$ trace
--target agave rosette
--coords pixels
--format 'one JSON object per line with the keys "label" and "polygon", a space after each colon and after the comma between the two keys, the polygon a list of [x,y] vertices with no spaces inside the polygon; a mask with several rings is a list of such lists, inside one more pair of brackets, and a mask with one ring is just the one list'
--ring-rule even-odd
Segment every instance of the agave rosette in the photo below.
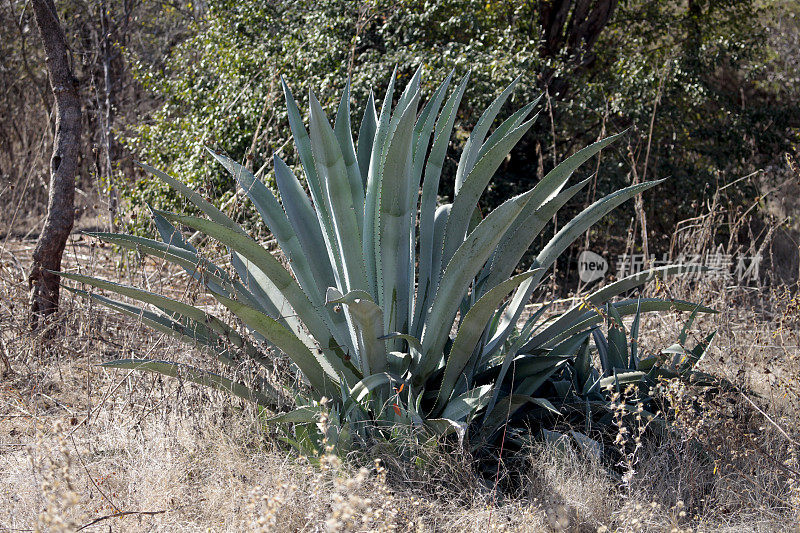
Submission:
{"label": "agave rosette", "polygon": [[[171,335],[208,348],[221,362],[236,367],[244,358],[260,364],[268,376],[273,362],[258,345],[264,343],[286,354],[308,386],[294,392],[300,408],[275,416],[272,420],[313,425],[325,396],[339,428],[336,439],[347,440],[400,425],[423,428],[442,434],[457,432],[485,443],[511,414],[522,409],[559,413],[552,400],[538,394],[543,384],[576,360],[582,346],[603,316],[579,305],[545,324],[538,312],[516,329],[527,302],[557,258],[587,229],[620,204],[658,184],[659,180],[636,184],[614,192],[593,203],[562,227],[537,254],[529,270],[515,274],[523,256],[560,208],[584,188],[589,179],[567,186],[578,167],[621,136],[616,134],[584,148],[560,163],[530,190],[507,200],[483,218],[476,206],[498,167],[537,118],[529,118],[539,99],[524,106],[492,130],[492,124],[518,82],[511,83],[483,113],[464,146],[457,168],[452,204],[436,205],[444,161],[468,75],[450,92],[452,74],[437,88],[426,105],[421,105],[420,68],[394,104],[396,74],[392,76],[379,112],[370,93],[355,143],[350,123],[349,86],[345,86],[332,127],[313,91],[309,96],[308,130],[289,87],[283,83],[289,119],[306,187],[279,156],[274,155],[274,176],[280,198],[246,168],[222,154],[212,155],[233,175],[277,241],[289,268],[228,216],[178,180],[148,166],[143,167],[189,200],[204,216],[152,211],[161,241],[123,234],[93,233],[102,240],[176,263],[245,324],[252,335],[244,334],[202,309],[150,292],[86,276],[62,273],[63,277],[123,295],[148,305],[140,307],[96,294],[81,293]],[[272,408],[282,395],[269,378],[248,386],[220,375],[166,361],[132,359],[107,362],[106,367],[143,369],[173,375],[228,391]],[[661,267],[619,280],[587,297],[596,307],[658,276],[680,273],[690,267]],[[204,258],[175,226],[196,230],[226,246],[236,275]],[[617,314],[697,308],[690,303],[650,299],[609,303]]]}

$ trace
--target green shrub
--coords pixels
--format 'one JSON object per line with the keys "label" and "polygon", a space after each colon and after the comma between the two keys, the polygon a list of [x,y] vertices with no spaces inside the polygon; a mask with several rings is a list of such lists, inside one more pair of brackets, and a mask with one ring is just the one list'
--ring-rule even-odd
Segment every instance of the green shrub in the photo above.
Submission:
{"label": "green shrub", "polygon": [[[408,66],[424,64],[427,78],[442,80],[453,67],[460,74],[471,71],[471,80],[455,126],[459,129],[445,164],[441,195],[446,196],[453,190],[452,173],[469,128],[492,99],[494,87],[506,85],[523,72],[513,98],[525,103],[548,87],[550,108],[503,164],[482,199],[482,207],[490,209],[531,187],[561,159],[610,132],[629,127],[632,135],[608,149],[592,168],[598,181],[566,205],[559,217],[571,217],[596,197],[594,191],[612,191],[630,184],[634,175],[671,179],[651,194],[652,203],[646,214],[651,252],[666,251],[676,222],[699,215],[697,208],[714,189],[781,160],[783,153],[799,142],[795,121],[800,112],[797,84],[790,79],[771,81],[773,65],[765,39],[766,12],[756,0],[727,0],[723,2],[618,2],[609,23],[586,53],[575,56],[566,45],[555,57],[544,53],[543,14],[553,2],[457,0],[314,0],[211,0],[188,36],[165,58],[138,62],[138,80],[159,105],[129,130],[128,146],[138,159],[177,177],[215,203],[227,201],[235,188],[234,180],[205,154],[206,145],[222,151],[266,180],[271,179],[271,155],[276,152],[295,170],[300,170],[280,93],[279,74],[320,90],[322,107],[331,113],[337,103],[332,96],[351,72],[355,101],[364,102],[371,87],[386,81],[383,73],[400,64],[398,77],[404,84],[414,73]],[[156,179],[145,178],[120,191],[128,205],[144,209],[146,203],[171,212],[184,209],[183,200]],[[611,214],[589,238],[618,253],[620,242],[603,240],[604,233],[624,234],[633,213],[630,204]],[[724,189],[722,200],[732,209],[750,207],[759,193],[752,179]],[[142,236],[149,230],[146,213],[139,213],[134,230]],[[566,17],[572,16],[583,2],[563,2]],[[423,81],[423,92],[428,98],[437,87]],[[308,106],[304,95],[296,95],[301,108]],[[498,117],[508,117],[512,106],[505,106]]]}

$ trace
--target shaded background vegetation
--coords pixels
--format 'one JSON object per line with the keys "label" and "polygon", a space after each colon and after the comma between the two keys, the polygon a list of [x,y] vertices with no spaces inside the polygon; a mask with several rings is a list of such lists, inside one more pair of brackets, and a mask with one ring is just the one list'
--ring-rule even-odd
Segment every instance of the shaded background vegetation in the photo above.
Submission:
{"label": "shaded background vegetation", "polygon": [[[676,222],[699,214],[713,193],[726,185],[722,200],[731,212],[747,210],[762,194],[771,173],[750,174],[783,165],[783,153],[795,151],[800,123],[797,44],[800,10],[796,3],[779,0],[556,1],[414,0],[284,0],[147,2],[143,0],[65,0],[59,3],[71,42],[88,121],[79,189],[80,210],[89,212],[84,224],[130,224],[145,231],[141,208],[146,204],[177,210],[179,199],[136,169],[133,159],[143,160],[182,179],[245,218],[248,212],[230,200],[235,191],[231,178],[204,153],[205,145],[224,151],[270,180],[270,158],[274,152],[295,163],[279,80],[282,75],[302,101],[312,87],[330,108],[347,74],[353,79],[354,112],[361,107],[371,88],[381,98],[393,65],[406,80],[420,63],[425,66],[428,91],[451,70],[473,77],[459,117],[462,133],[451,144],[450,177],[466,134],[500,87],[521,76],[510,110],[544,92],[539,120],[497,173],[483,207],[531,186],[559,160],[604,135],[628,129],[630,135],[583,172],[597,175],[582,203],[629,182],[646,178],[671,178],[644,201],[651,253],[666,250]],[[0,171],[3,177],[4,224],[19,234],[29,231],[19,220],[36,227],[44,206],[46,165],[41,149],[50,136],[52,102],[46,90],[42,53],[25,0],[8,0],[0,6],[4,121],[0,126]],[[635,214],[630,204],[589,236],[601,247],[619,249]]]}

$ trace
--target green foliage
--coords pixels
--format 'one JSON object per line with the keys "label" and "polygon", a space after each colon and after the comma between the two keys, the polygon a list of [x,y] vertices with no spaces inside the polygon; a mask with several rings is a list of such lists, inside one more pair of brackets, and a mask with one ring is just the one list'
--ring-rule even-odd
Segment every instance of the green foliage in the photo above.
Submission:
{"label": "green foliage", "polygon": [[[541,424],[543,436],[550,441],[571,440],[582,450],[599,458],[604,450],[604,440],[616,437],[615,444],[623,445],[627,439],[619,430],[625,423],[634,426],[639,438],[649,425],[663,431],[667,421],[660,411],[664,408],[663,400],[656,393],[658,387],[671,379],[703,387],[731,385],[724,381],[693,369],[708,351],[717,332],[712,332],[692,348],[687,347],[688,333],[698,313],[704,310],[699,306],[695,307],[674,344],[662,350],[660,354],[644,354],[639,345],[639,338],[641,314],[650,308],[647,300],[639,299],[623,305],[605,304],[604,309],[594,308],[606,325],[606,331],[597,326],[583,334],[574,337],[567,350],[575,359],[550,378],[549,393],[559,399],[557,403],[565,415],[558,423],[558,428],[570,428],[565,434],[553,428],[553,424]],[[625,327],[620,308],[635,309],[629,332]],[[516,428],[512,428],[512,441],[523,445],[527,437]],[[593,366],[592,360],[600,361],[600,367]],[[588,302],[587,308],[594,307]]]}
{"label": "green foliage", "polygon": [[[552,418],[573,400],[567,389],[554,395],[565,372],[581,377],[581,394],[591,395],[611,379],[639,380],[644,374],[629,371],[628,356],[606,357],[601,371],[588,371],[585,345],[605,313],[579,306],[543,325],[537,312],[519,332],[515,328],[533,291],[570,244],[618,205],[661,182],[652,181],[626,187],[597,200],[570,220],[537,251],[531,269],[513,276],[517,264],[553,215],[590,182],[566,186],[576,169],[621,136],[603,139],[567,158],[528,191],[507,200],[483,217],[475,207],[504,158],[536,120],[529,117],[538,99],[501,122],[490,135],[491,126],[517,82],[512,82],[484,111],[466,142],[457,165],[453,202],[437,206],[437,193],[455,116],[467,84],[467,75],[451,90],[451,73],[423,106],[420,67],[400,94],[393,74],[379,113],[371,95],[362,114],[356,143],[351,128],[349,84],[344,87],[333,127],[313,91],[309,96],[310,117],[307,130],[289,86],[283,85],[289,121],[310,198],[291,169],[276,154],[274,180],[281,194],[280,200],[250,171],[227,156],[210,152],[246,193],[288,261],[289,269],[224,213],[185,184],[154,168],[145,167],[206,217],[152,211],[162,241],[121,234],[94,233],[102,240],[179,264],[263,343],[287,355],[304,386],[289,387],[299,409],[275,416],[271,421],[294,423],[296,441],[321,438],[314,428],[325,411],[327,443],[345,448],[374,439],[391,439],[401,427],[436,435],[454,434],[478,450],[494,440],[509,419]],[[221,362],[235,368],[243,359],[257,362],[269,378],[251,387],[194,368],[183,369],[189,380],[231,392],[270,408],[277,407],[280,387],[271,377],[273,362],[244,336],[206,311],[153,293],[81,275],[62,273],[65,278],[111,291],[152,306],[153,311],[92,294],[99,303],[138,317],[157,329],[208,348]],[[591,306],[604,306],[620,325],[622,316],[669,309],[711,311],[689,303],[653,299],[607,303],[613,298],[657,277],[684,272],[692,267],[662,267],[621,279],[587,297]],[[207,260],[172,224],[200,232],[229,248],[235,275]],[[183,367],[164,361],[124,360],[107,363],[105,367],[138,368],[174,376]],[[609,346],[619,346],[617,335],[609,334]]]}
{"label": "green foliage", "polygon": [[[234,2],[211,0],[205,17],[197,23],[193,35],[174,50],[163,69],[151,70],[142,65],[139,74],[146,87],[165,103],[128,140],[140,158],[176,176],[218,202],[225,202],[236,188],[230,176],[211,164],[203,148],[210,145],[265,178],[274,152],[297,170],[298,156],[292,151],[278,77],[301,80],[320,91],[323,108],[332,113],[335,102],[327,96],[342,88],[341,82],[351,73],[355,101],[365,102],[368,89],[395,65],[423,64],[428,77],[441,80],[453,66],[460,76],[470,71],[472,80],[456,121],[457,133],[446,159],[440,194],[447,197],[453,186],[454,163],[467,138],[465,130],[488,104],[494,86],[507,84],[524,72],[512,98],[527,103],[547,89],[553,115],[533,125],[500,168],[482,203],[492,209],[509,196],[528,190],[559,160],[603,136],[602,132],[631,127],[629,146],[617,145],[598,164],[597,183],[565,207],[571,216],[603,192],[631,183],[634,169],[639,176],[673,178],[656,192],[660,208],[649,209],[648,218],[655,242],[665,238],[676,221],[694,215],[707,190],[771,163],[795,141],[799,100],[790,82],[772,76],[769,84],[763,82],[776,60],[768,60],[764,24],[770,12],[752,0],[696,1],[691,12],[683,2],[620,2],[612,18],[583,57],[574,57],[566,46],[552,56],[542,50],[541,2],[425,1],[420,0],[355,2],[291,0]],[[156,180],[144,179],[126,193],[130,203],[175,210],[180,200]],[[757,193],[745,182],[725,190],[731,202],[740,204]],[[402,67],[397,79],[407,81],[414,72]],[[436,86],[423,82],[422,91],[429,97]],[[233,208],[231,203],[225,212],[245,217]],[[509,116],[508,106],[500,110],[500,118]],[[301,107],[306,106],[305,96],[297,96]],[[628,216],[618,218],[627,226]]]}
{"label": "green foliage", "polygon": [[[550,394],[563,413],[563,417],[555,423],[549,421],[538,424],[545,439],[561,445],[571,441],[588,455],[599,459],[609,451],[624,454],[625,442],[634,439],[639,442],[649,428],[662,433],[668,421],[661,411],[670,408],[658,392],[659,387],[672,380],[707,388],[731,385],[725,381],[695,370],[697,363],[705,356],[716,334],[712,332],[692,348],[687,347],[688,333],[701,307],[694,309],[679,335],[676,343],[656,354],[645,354],[639,345],[641,314],[647,311],[650,303],[640,299],[621,305],[606,304],[602,310],[586,301],[586,309],[593,308],[605,324],[605,332],[600,325],[573,337],[566,350],[574,359],[550,377],[548,386],[542,388],[541,393]],[[509,433],[510,446],[526,446],[532,435],[526,434],[517,427],[511,427]],[[627,331],[620,312],[621,307],[635,309],[629,332]],[[630,426],[636,434],[631,438],[625,436]],[[523,355],[518,364],[531,364]],[[604,445],[613,440],[614,446],[610,449]],[[600,362],[599,368],[592,363],[593,359]]]}

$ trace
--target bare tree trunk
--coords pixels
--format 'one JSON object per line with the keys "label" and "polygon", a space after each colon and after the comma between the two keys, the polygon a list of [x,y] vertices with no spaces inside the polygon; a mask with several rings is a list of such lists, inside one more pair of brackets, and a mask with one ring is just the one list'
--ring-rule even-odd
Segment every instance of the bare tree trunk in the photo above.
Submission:
{"label": "bare tree trunk", "polygon": [[543,40],[539,53],[544,57],[553,57],[566,48],[567,53],[571,56],[578,66],[587,66],[596,59],[591,50],[613,14],[619,0],[540,0],[539,5],[540,22],[543,32]]}
{"label": "bare tree trunk", "polygon": [[31,308],[30,322],[32,329],[37,329],[46,317],[57,311],[59,300],[59,278],[47,270],[60,270],[62,257],[66,242],[73,226],[75,179],[80,153],[81,119],[81,107],[78,92],[78,83],[73,73],[67,42],[57,14],[53,0],[32,0],[36,21],[46,54],[46,62],[56,108],[56,127],[53,150],[50,165],[50,180],[47,216],[33,255],[33,262],[28,279],[29,284]]}
{"label": "bare tree trunk", "polygon": [[[575,70],[591,68],[597,58],[592,49],[611,18],[619,0],[539,0],[539,21],[542,31],[542,40],[539,47],[540,56],[546,58],[557,57],[563,53]],[[569,89],[568,75],[556,78],[555,70],[549,69],[543,75],[544,85],[550,88],[551,95],[558,99],[563,99]]]}

